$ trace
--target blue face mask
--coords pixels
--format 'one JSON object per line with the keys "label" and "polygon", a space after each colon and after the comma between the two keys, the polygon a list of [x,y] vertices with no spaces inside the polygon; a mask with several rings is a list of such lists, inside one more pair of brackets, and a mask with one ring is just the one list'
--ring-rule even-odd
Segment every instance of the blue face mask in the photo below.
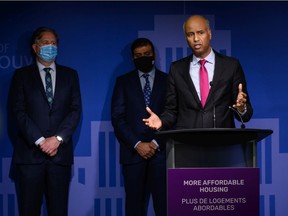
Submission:
{"label": "blue face mask", "polygon": [[57,47],[51,44],[47,45],[45,45],[40,47],[40,51],[39,56],[42,60],[46,62],[50,62],[54,61],[57,55]]}

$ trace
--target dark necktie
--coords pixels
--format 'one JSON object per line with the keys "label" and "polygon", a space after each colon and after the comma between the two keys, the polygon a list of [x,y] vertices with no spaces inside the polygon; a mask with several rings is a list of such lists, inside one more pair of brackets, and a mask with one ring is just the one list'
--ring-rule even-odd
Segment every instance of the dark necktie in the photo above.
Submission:
{"label": "dark necktie", "polygon": [[51,74],[50,72],[51,68],[46,68],[42,69],[46,72],[45,78],[46,90],[46,94],[47,98],[50,108],[52,107],[53,99],[53,90],[52,83]]}
{"label": "dark necktie", "polygon": [[149,74],[143,74],[142,76],[144,77],[146,82],[144,88],[143,92],[144,94],[145,105],[148,106],[149,106],[150,103],[151,91],[150,83],[149,78]]}
{"label": "dark necktie", "polygon": [[200,60],[199,62],[201,66],[200,67],[199,75],[200,77],[200,90],[201,102],[203,108],[205,104],[209,93],[209,88],[208,73],[205,67],[205,63],[208,62],[204,59]]}

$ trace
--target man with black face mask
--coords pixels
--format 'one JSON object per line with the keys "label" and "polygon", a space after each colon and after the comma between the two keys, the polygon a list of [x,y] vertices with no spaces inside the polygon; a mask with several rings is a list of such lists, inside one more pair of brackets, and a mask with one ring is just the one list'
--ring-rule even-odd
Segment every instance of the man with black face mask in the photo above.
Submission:
{"label": "man with black face mask", "polygon": [[147,214],[147,210],[150,194],[152,194],[154,209],[156,216],[166,216],[166,172],[165,145],[155,138],[153,130],[145,126],[142,122],[143,116],[147,116],[146,107],[149,106],[155,112],[159,114],[163,112],[166,95],[166,90],[167,74],[158,70],[155,66],[155,54],[154,47],[151,41],[145,38],[139,38],[132,43],[131,48],[133,59],[136,69],[117,78],[113,93],[111,107],[112,122],[116,136],[120,145],[120,163],[122,164],[126,197],[126,216],[143,216]]}

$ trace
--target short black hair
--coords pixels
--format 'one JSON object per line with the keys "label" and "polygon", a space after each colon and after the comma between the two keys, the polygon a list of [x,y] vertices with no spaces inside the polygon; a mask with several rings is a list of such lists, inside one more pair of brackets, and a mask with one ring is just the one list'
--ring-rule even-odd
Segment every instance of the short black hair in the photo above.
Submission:
{"label": "short black hair", "polygon": [[152,42],[149,39],[145,38],[136,38],[138,39],[134,40],[131,46],[131,51],[133,56],[134,52],[134,50],[139,47],[150,45],[152,49],[153,54],[155,54],[154,46]]}
{"label": "short black hair", "polygon": [[33,44],[37,43],[37,41],[41,39],[43,33],[46,32],[52,32],[50,33],[54,34],[55,37],[58,44],[58,40],[59,40],[57,32],[53,29],[48,27],[42,26],[43,27],[39,27],[33,32],[32,36],[32,40],[31,43]]}

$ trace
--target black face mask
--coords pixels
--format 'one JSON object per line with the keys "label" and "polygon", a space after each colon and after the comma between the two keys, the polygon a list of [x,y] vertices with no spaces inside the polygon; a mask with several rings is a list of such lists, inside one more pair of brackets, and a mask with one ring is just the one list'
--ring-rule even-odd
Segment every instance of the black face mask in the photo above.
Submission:
{"label": "black face mask", "polygon": [[134,63],[137,69],[144,73],[147,73],[151,71],[154,65],[154,56],[145,56],[138,58],[134,59]]}

